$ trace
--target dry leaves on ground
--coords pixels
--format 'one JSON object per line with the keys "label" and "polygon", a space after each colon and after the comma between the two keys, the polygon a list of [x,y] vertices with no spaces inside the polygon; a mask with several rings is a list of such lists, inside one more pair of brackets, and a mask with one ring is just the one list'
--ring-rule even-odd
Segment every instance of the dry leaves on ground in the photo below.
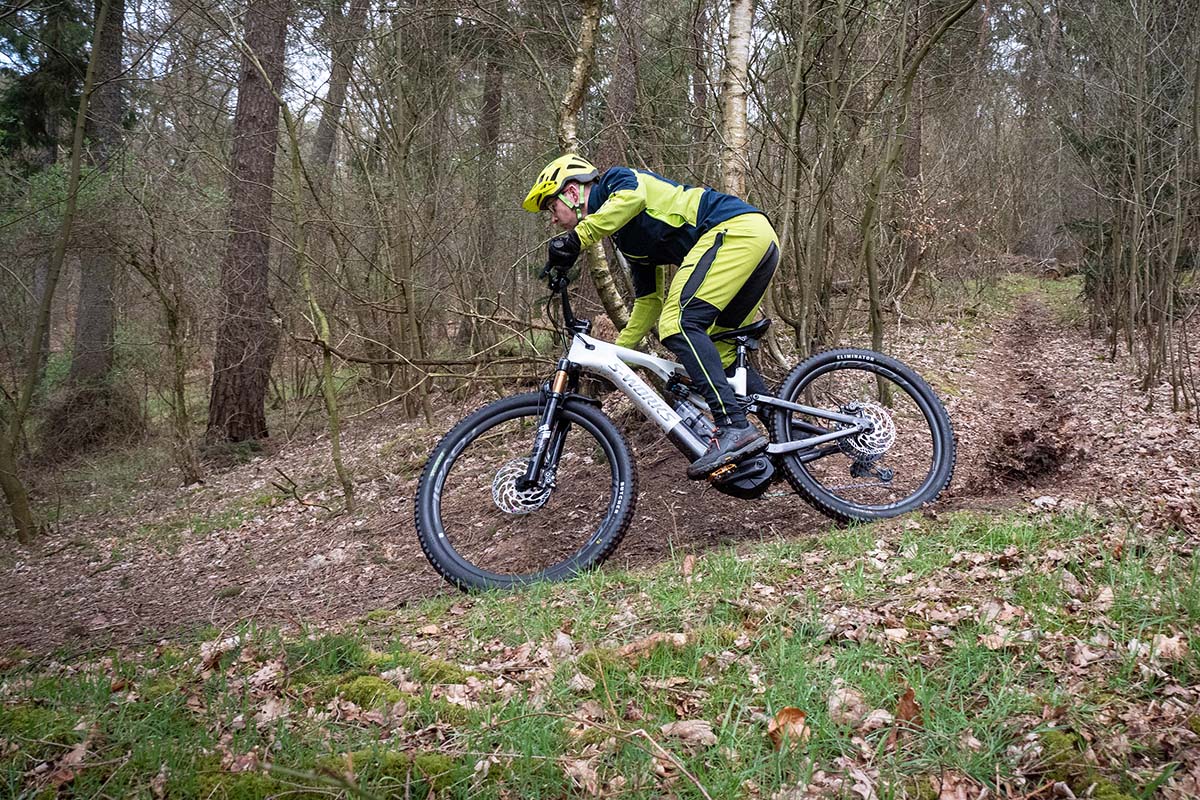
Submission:
{"label": "dry leaves on ground", "polygon": [[798,708],[789,706],[780,709],[768,723],[767,733],[776,749],[794,748],[808,741],[811,737],[811,730],[807,723],[807,713]]}
{"label": "dry leaves on ground", "polygon": [[662,725],[661,730],[664,735],[678,739],[689,745],[696,745],[708,747],[716,745],[718,741],[710,722],[703,720],[684,720]]}

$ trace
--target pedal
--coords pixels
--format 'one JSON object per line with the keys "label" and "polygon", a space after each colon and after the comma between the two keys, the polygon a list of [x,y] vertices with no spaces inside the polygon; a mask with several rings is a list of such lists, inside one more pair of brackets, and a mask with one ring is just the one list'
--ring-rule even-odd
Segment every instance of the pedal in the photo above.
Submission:
{"label": "pedal", "polygon": [[717,482],[730,475],[737,470],[738,464],[735,462],[723,466],[709,474],[708,479],[711,482]]}

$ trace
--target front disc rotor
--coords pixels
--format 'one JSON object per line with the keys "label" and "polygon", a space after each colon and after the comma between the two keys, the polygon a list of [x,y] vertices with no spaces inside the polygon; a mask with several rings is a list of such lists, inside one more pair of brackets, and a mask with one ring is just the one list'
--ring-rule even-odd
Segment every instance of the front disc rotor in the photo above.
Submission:
{"label": "front disc rotor", "polygon": [[533,487],[526,489],[518,489],[518,482],[524,477],[529,459],[519,459],[508,460],[497,472],[492,483],[492,495],[495,505],[504,512],[510,514],[528,514],[538,510],[547,503],[553,487]]}

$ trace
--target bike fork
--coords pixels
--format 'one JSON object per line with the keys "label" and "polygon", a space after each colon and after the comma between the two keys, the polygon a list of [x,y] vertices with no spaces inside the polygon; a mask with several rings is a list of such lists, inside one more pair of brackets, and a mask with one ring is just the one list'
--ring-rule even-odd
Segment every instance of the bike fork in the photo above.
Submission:
{"label": "bike fork", "polygon": [[562,452],[569,423],[560,419],[560,413],[571,383],[571,376],[565,360],[560,360],[558,367],[546,391],[547,402],[540,419],[531,454],[524,475],[517,483],[517,489],[542,488],[547,474],[553,475]]}

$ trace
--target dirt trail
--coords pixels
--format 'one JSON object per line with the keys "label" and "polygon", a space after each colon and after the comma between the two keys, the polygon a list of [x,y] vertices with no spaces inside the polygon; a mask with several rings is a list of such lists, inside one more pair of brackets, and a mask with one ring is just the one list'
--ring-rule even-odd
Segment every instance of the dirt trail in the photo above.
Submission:
{"label": "dirt trail", "polygon": [[[115,511],[75,520],[29,549],[17,548],[0,569],[0,642],[44,652],[59,646],[85,647],[156,639],[209,624],[224,628],[248,619],[267,624],[321,625],[448,591],[421,554],[411,520],[416,474],[441,430],[382,418],[353,425],[344,443],[359,483],[360,514],[333,517],[318,507],[279,497],[271,482],[280,468],[304,487],[326,483],[327,444],[320,436],[214,476],[202,487],[186,490],[152,486]],[[1200,427],[1157,397],[1154,412],[1125,367],[1105,360],[1101,344],[1061,322],[1035,297],[1026,297],[1009,316],[969,329],[950,323],[905,330],[888,347],[924,375],[945,395],[959,441],[957,476],[938,509],[1048,506],[1087,503],[1117,505],[1151,525],[1174,524],[1200,536]],[[675,552],[789,536],[811,535],[829,524],[780,485],[770,496],[750,504],[682,479],[684,463],[656,431],[621,418],[637,459],[641,484],[635,525],[612,560],[625,566],[655,563]],[[465,409],[448,411],[442,427]]]}

